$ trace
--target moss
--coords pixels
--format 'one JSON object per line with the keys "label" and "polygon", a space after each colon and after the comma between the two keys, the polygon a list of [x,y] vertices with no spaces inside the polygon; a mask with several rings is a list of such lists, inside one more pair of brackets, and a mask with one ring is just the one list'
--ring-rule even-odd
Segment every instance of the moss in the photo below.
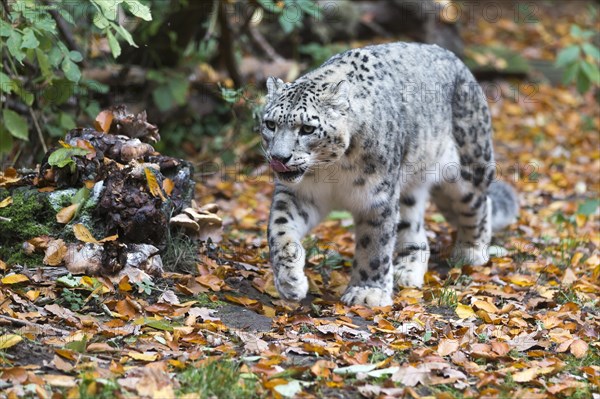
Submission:
{"label": "moss", "polygon": [[20,188],[14,190],[12,194],[13,203],[7,207],[0,209],[0,216],[10,219],[10,221],[0,221],[0,245],[9,245],[17,241],[21,242],[42,235],[50,235],[56,228],[55,216],[49,207],[46,196],[37,192],[37,190]]}

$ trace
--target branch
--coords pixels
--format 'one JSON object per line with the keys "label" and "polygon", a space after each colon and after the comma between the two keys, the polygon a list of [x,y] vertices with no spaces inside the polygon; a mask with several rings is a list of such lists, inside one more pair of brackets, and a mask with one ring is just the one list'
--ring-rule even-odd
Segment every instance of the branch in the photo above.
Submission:
{"label": "branch", "polygon": [[243,86],[243,80],[240,73],[235,56],[231,27],[227,18],[226,6],[224,2],[221,2],[219,10],[218,17],[220,28],[220,45],[221,51],[225,65],[234,84],[238,88]]}
{"label": "branch", "polygon": [[274,49],[267,41],[259,30],[255,26],[247,25],[247,32],[249,37],[255,46],[262,50],[267,57],[272,61],[280,61],[284,58],[278,54]]}
{"label": "branch", "polygon": [[43,332],[50,331],[64,335],[68,335],[70,332],[66,330],[59,329],[48,325],[42,325],[38,324],[25,320],[15,318],[4,315],[0,315],[0,319],[4,319],[14,324],[30,327],[38,330]]}
{"label": "branch", "polygon": [[[82,54],[77,44],[67,23],[60,15],[55,9],[48,9],[48,11],[56,23],[61,36],[66,43],[68,48],[73,51],[76,51]],[[88,67],[85,59],[81,62],[83,67]],[[44,0],[44,4],[48,6],[48,1]]]}

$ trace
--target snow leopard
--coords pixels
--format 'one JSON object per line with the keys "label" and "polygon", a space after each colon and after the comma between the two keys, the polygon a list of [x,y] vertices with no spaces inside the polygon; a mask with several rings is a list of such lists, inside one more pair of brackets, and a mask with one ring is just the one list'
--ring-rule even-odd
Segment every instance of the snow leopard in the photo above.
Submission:
{"label": "snow leopard", "polygon": [[267,230],[269,250],[275,285],[282,298],[298,302],[306,297],[309,286],[304,270],[306,251],[302,246],[302,238],[334,209],[345,209],[353,215],[355,230],[355,252],[349,285],[340,299],[347,305],[385,306],[393,304],[394,286],[422,287],[429,260],[429,245],[424,224],[424,213],[430,198],[457,232],[451,258],[473,265],[485,265],[489,258],[488,249],[492,233],[513,223],[518,215],[517,195],[511,186],[497,179],[493,153],[491,117],[484,93],[469,69],[451,52],[435,45],[411,43],[392,43],[349,50],[334,56],[316,69],[290,83],[271,77],[267,81],[267,93],[259,129],[266,158],[275,176],[275,185]]}

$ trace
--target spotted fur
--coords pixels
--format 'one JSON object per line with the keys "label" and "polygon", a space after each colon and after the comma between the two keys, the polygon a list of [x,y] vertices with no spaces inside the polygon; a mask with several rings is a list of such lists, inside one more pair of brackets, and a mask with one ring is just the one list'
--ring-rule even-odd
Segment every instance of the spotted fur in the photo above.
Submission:
{"label": "spotted fur", "polygon": [[495,180],[491,122],[487,104],[479,86],[464,64],[451,53],[436,46],[396,43],[351,50],[337,55],[315,70],[291,83],[272,78],[267,81],[268,94],[261,127],[261,132],[266,155],[277,176],[269,223],[268,238],[276,286],[282,297],[292,300],[302,300],[308,292],[308,282],[304,273],[305,251],[301,244],[302,237],[333,209],[346,208],[354,215],[357,242],[351,280],[342,298],[344,303],[382,306],[392,304],[393,285],[422,287],[429,257],[429,247],[423,222],[424,213],[429,195],[458,231],[453,256],[471,264],[480,265],[488,262],[487,249],[493,229],[503,228],[516,218],[518,210],[516,197],[511,187]]}

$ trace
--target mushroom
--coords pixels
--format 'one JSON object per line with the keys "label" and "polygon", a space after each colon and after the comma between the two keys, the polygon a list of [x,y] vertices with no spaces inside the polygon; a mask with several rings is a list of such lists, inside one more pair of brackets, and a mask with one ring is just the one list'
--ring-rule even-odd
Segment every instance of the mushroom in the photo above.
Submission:
{"label": "mushroom", "polygon": [[187,230],[192,231],[197,233],[200,229],[199,225],[186,214],[180,214],[170,219],[169,224],[173,226],[178,226],[182,227]]}

